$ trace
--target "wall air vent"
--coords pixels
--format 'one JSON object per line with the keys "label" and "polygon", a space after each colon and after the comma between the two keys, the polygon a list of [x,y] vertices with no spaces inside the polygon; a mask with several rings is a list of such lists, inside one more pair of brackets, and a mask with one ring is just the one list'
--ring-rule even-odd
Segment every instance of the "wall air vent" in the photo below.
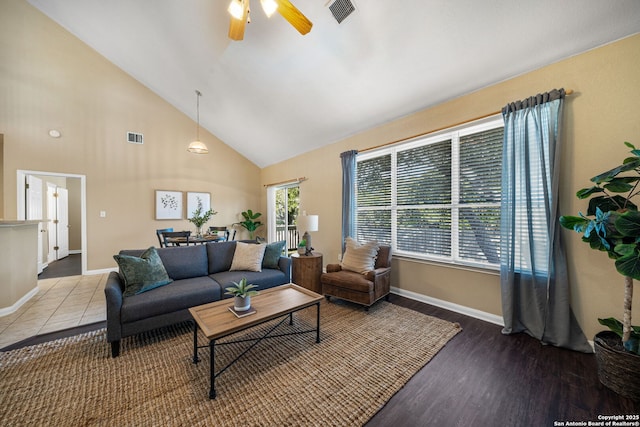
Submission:
{"label": "wall air vent", "polygon": [[139,133],[129,132],[127,132],[127,140],[129,143],[138,144],[143,144],[143,134]]}
{"label": "wall air vent", "polygon": [[329,6],[329,8],[335,18],[339,24],[345,19],[353,12],[356,10],[351,0],[334,0]]}

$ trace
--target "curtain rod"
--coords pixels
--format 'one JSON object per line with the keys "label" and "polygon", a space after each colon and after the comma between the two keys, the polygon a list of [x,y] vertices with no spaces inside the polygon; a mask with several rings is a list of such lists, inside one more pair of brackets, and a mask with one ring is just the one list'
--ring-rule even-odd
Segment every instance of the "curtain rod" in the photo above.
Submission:
{"label": "curtain rod", "polygon": [[[358,151],[360,153],[370,151],[416,138],[458,126],[495,115],[500,114],[503,110],[499,110],[487,114],[450,125],[418,134],[389,142],[366,148]],[[570,89],[565,90],[565,95],[572,95],[574,91]]]}
{"label": "curtain rod", "polygon": [[264,184],[264,187],[276,186],[279,185],[288,184],[299,183],[307,180],[309,178],[305,177],[298,177],[300,178],[291,179],[274,183]]}

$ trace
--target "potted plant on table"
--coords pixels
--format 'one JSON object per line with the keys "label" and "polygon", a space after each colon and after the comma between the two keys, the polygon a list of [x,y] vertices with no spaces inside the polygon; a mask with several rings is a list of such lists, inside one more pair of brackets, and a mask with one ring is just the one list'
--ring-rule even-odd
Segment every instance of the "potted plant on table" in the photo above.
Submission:
{"label": "potted plant on table", "polygon": [[196,233],[197,237],[202,237],[202,227],[208,222],[211,217],[218,213],[210,209],[203,213],[203,206],[200,197],[196,197],[197,203],[196,209],[193,212],[193,216],[187,220],[192,223],[196,226]]}
{"label": "potted plant on table", "polygon": [[621,165],[595,176],[590,180],[596,185],[577,191],[577,197],[581,199],[590,198],[586,215],[581,213],[577,216],[562,216],[559,221],[562,226],[582,234],[582,240],[589,244],[591,248],[608,253],[609,257],[614,260],[617,271],[624,276],[624,305],[622,322],[614,318],[598,319],[601,324],[612,330],[596,334],[594,341],[600,381],[606,386],[624,396],[640,401],[640,328],[631,324],[631,315],[633,284],[633,279],[640,279],[640,213],[637,206],[631,200],[640,193],[640,152],[632,144],[625,142],[626,146],[632,149],[631,156],[626,158]]}
{"label": "potted plant on table", "polygon": [[239,283],[233,282],[233,286],[225,288],[225,294],[234,296],[234,309],[240,312],[249,310],[251,306],[251,301],[250,297],[258,294],[258,292],[253,288],[257,288],[257,285],[252,284],[248,284],[246,278],[242,278]]}
{"label": "potted plant on table", "polygon": [[254,212],[250,209],[241,213],[244,219],[243,221],[233,224],[235,225],[239,225],[248,230],[251,241],[255,239],[255,231],[263,224],[259,221],[256,221],[262,214],[258,212]]}

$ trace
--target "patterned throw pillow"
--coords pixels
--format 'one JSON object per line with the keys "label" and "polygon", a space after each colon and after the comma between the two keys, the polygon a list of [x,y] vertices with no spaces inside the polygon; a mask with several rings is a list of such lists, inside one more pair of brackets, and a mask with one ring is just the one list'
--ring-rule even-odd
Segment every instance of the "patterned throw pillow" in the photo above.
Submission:
{"label": "patterned throw pillow", "polygon": [[241,242],[237,242],[235,251],[230,271],[249,271],[262,272],[262,262],[266,247],[266,244],[254,244]]}
{"label": "patterned throw pillow", "polygon": [[127,255],[113,255],[119,267],[121,276],[123,277],[125,284],[124,296],[126,297],[142,293],[158,287],[166,285],[172,282],[167,273],[160,257],[157,252],[156,248],[152,246],[149,248],[139,257]]}
{"label": "patterned throw pillow", "polygon": [[274,242],[266,245],[264,256],[262,262],[262,268],[278,269],[279,267],[278,263],[281,256],[286,245],[286,241],[284,240],[282,241]]}
{"label": "patterned throw pillow", "polygon": [[361,273],[365,273],[374,269],[376,259],[379,248],[377,241],[372,241],[360,244],[354,239],[348,236],[345,241],[346,245],[346,249],[341,264],[342,269]]}

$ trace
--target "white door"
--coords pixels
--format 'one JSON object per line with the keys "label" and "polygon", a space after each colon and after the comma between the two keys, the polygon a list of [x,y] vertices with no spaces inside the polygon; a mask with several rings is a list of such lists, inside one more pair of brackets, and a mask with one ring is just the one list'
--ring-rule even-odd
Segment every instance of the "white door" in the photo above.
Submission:
{"label": "white door", "polygon": [[[43,220],[43,203],[42,180],[33,176],[29,175],[27,177],[26,193],[27,191],[26,200],[26,220]],[[44,270],[43,256],[43,244],[42,221],[38,225],[38,243],[37,266],[38,275]]]}
{"label": "white door", "polygon": [[69,227],[68,204],[68,190],[65,188],[57,187],[56,191],[57,193],[57,222],[56,226],[57,232],[57,255],[56,259],[60,259],[69,256]]}
{"label": "white door", "polygon": [[47,264],[56,260],[56,255],[57,235],[56,237],[57,232],[55,224],[57,207],[56,189],[56,185],[48,182],[47,185],[47,212],[46,225],[48,240],[47,245],[48,249],[47,254]]}

